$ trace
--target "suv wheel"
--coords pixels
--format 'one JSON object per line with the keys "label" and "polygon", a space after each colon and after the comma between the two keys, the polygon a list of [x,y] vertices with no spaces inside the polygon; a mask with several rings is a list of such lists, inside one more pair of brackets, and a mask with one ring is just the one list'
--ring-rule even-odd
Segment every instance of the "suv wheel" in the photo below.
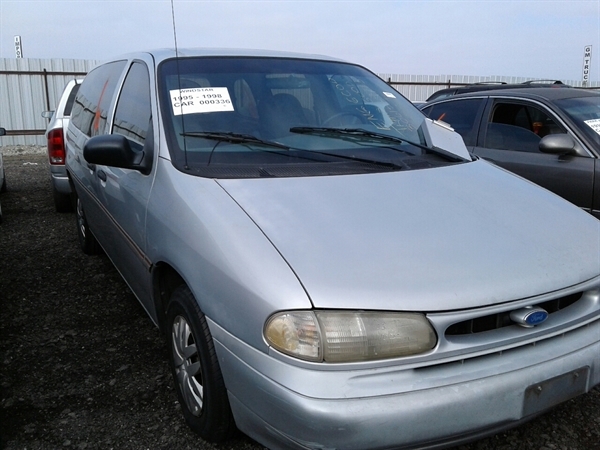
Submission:
{"label": "suv wheel", "polygon": [[0,193],[3,193],[7,191],[7,187],[6,178],[4,171],[4,169],[2,169],[3,171],[3,181],[1,186],[0,187]]}
{"label": "suv wheel", "polygon": [[73,211],[72,205],[71,198],[69,194],[64,194],[59,192],[53,188],[53,197],[56,211],[60,213],[65,213]]}

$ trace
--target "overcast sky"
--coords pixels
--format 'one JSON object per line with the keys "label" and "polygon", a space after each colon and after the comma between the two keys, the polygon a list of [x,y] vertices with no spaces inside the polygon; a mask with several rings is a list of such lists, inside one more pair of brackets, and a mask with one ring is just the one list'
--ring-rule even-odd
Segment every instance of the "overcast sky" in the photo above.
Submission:
{"label": "overcast sky", "polygon": [[[600,81],[600,0],[363,0],[359,1],[325,0],[244,0],[173,0],[178,47],[225,47],[270,49],[329,55],[359,63],[378,73],[425,75],[496,75],[568,80],[582,80],[584,46],[593,45],[590,81]],[[131,51],[160,47],[173,47],[174,39],[171,0],[0,0],[0,58],[15,58],[14,35],[21,35],[24,58],[71,58],[100,60]]]}

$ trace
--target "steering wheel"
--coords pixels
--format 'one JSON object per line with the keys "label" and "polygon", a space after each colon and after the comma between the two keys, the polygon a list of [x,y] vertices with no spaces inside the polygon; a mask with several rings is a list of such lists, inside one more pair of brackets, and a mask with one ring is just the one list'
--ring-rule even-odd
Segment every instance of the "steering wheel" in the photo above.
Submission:
{"label": "steering wheel", "polygon": [[330,117],[323,121],[321,125],[325,126],[336,119],[346,116],[350,116],[359,119],[359,123],[364,123],[362,124],[368,123],[366,119],[363,115],[358,112],[348,111],[343,111],[330,116]]}

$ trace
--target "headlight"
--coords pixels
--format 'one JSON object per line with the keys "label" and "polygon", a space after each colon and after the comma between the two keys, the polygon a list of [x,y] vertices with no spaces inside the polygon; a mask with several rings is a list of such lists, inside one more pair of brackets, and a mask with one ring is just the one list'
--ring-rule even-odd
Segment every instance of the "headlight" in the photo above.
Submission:
{"label": "headlight", "polygon": [[311,361],[321,361],[333,363],[363,361],[383,359],[413,355],[430,351],[436,344],[436,334],[424,314],[412,313],[361,312],[329,311],[290,311],[275,314],[267,321],[264,334],[268,343],[281,352],[299,358]]}

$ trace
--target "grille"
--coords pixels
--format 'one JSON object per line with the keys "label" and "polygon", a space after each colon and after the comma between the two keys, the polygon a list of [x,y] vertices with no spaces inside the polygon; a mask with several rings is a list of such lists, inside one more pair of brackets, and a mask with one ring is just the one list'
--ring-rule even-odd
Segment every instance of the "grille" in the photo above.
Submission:
{"label": "grille", "polygon": [[[475,334],[515,325],[510,316],[510,311],[500,313],[476,318],[454,324],[447,328],[445,334],[448,336],[454,336]],[[549,315],[565,309],[574,304],[582,298],[583,293],[576,293],[567,296],[540,303],[532,306],[536,306],[542,308],[547,311]]]}

